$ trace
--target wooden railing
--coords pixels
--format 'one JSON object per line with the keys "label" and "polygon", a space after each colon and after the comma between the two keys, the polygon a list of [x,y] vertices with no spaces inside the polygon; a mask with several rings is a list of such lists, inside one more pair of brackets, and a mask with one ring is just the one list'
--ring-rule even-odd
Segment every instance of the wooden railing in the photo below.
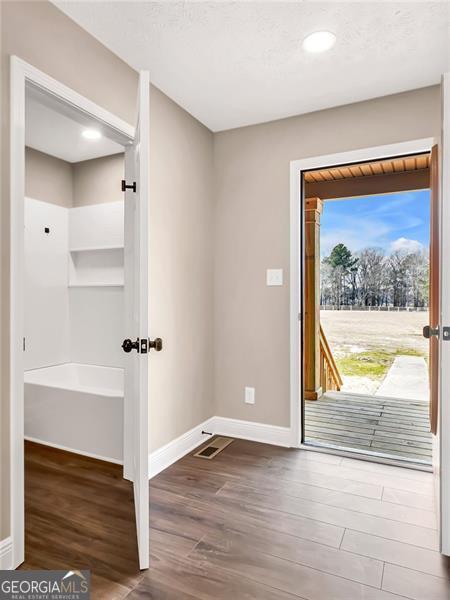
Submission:
{"label": "wooden railing", "polygon": [[343,382],[334,358],[321,325],[320,327],[320,382],[323,393],[330,390],[340,391]]}

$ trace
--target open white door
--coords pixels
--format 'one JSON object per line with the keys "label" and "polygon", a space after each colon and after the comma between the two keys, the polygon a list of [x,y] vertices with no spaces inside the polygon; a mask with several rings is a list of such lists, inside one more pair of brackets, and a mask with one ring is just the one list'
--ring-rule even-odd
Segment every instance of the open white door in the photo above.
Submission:
{"label": "open white door", "polygon": [[441,357],[440,366],[441,381],[440,398],[440,408],[438,416],[438,442],[439,458],[437,471],[439,484],[440,510],[441,553],[450,556],[450,392],[450,340],[442,328],[450,326],[450,271],[449,267],[450,259],[450,73],[445,73],[442,82],[442,108],[443,122],[441,144],[441,195],[442,199],[441,212],[441,254],[442,258],[441,267],[441,320],[440,353]]}
{"label": "open white door", "polygon": [[122,346],[125,352],[124,413],[124,477],[133,481],[137,537],[140,569],[149,568],[149,471],[148,458],[149,454],[148,437],[149,433],[148,410],[149,399],[148,394],[148,240],[149,164],[149,74],[141,71],[139,79],[138,106],[138,116],[134,142],[125,151],[125,181],[123,185],[125,193],[125,333],[127,337]]}

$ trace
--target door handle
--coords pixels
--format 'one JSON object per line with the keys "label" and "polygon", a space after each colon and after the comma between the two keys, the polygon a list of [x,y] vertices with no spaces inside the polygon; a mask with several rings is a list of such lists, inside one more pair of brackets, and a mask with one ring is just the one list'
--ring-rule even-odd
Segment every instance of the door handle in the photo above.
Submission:
{"label": "door handle", "polygon": [[128,353],[132,351],[134,349],[138,351],[139,353],[139,337],[137,340],[133,342],[132,340],[127,338],[123,341],[122,348],[124,352]]}
{"label": "door handle", "polygon": [[151,349],[153,349],[158,352],[163,349],[163,343],[162,339],[158,337],[153,340],[148,339],[144,338],[138,339],[135,342],[128,338],[124,340],[122,344],[122,348],[124,352],[129,353],[133,350],[136,350],[138,353],[145,354]]}
{"label": "door handle", "polygon": [[429,325],[426,325],[423,329],[423,336],[424,338],[429,339],[434,336],[439,338],[439,327],[433,328]]}

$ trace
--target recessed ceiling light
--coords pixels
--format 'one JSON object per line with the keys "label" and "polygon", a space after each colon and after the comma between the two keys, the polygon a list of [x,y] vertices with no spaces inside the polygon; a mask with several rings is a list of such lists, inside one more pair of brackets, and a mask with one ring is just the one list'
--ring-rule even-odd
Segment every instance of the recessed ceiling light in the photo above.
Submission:
{"label": "recessed ceiling light", "polygon": [[101,138],[102,136],[101,132],[95,129],[86,129],[82,131],[82,136],[87,139],[92,140],[96,140]]}
{"label": "recessed ceiling light", "polygon": [[311,53],[318,53],[326,51],[332,48],[336,41],[336,36],[334,33],[327,31],[317,31],[307,36],[303,41],[302,45],[304,50]]}

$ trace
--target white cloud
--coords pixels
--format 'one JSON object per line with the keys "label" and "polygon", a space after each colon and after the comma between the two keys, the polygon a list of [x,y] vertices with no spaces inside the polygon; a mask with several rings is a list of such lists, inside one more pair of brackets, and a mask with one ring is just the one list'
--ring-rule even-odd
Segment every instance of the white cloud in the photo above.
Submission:
{"label": "white cloud", "polygon": [[408,253],[412,253],[422,251],[424,248],[423,244],[417,240],[409,239],[404,237],[400,237],[392,242],[390,245],[390,250],[393,252],[398,251]]}

